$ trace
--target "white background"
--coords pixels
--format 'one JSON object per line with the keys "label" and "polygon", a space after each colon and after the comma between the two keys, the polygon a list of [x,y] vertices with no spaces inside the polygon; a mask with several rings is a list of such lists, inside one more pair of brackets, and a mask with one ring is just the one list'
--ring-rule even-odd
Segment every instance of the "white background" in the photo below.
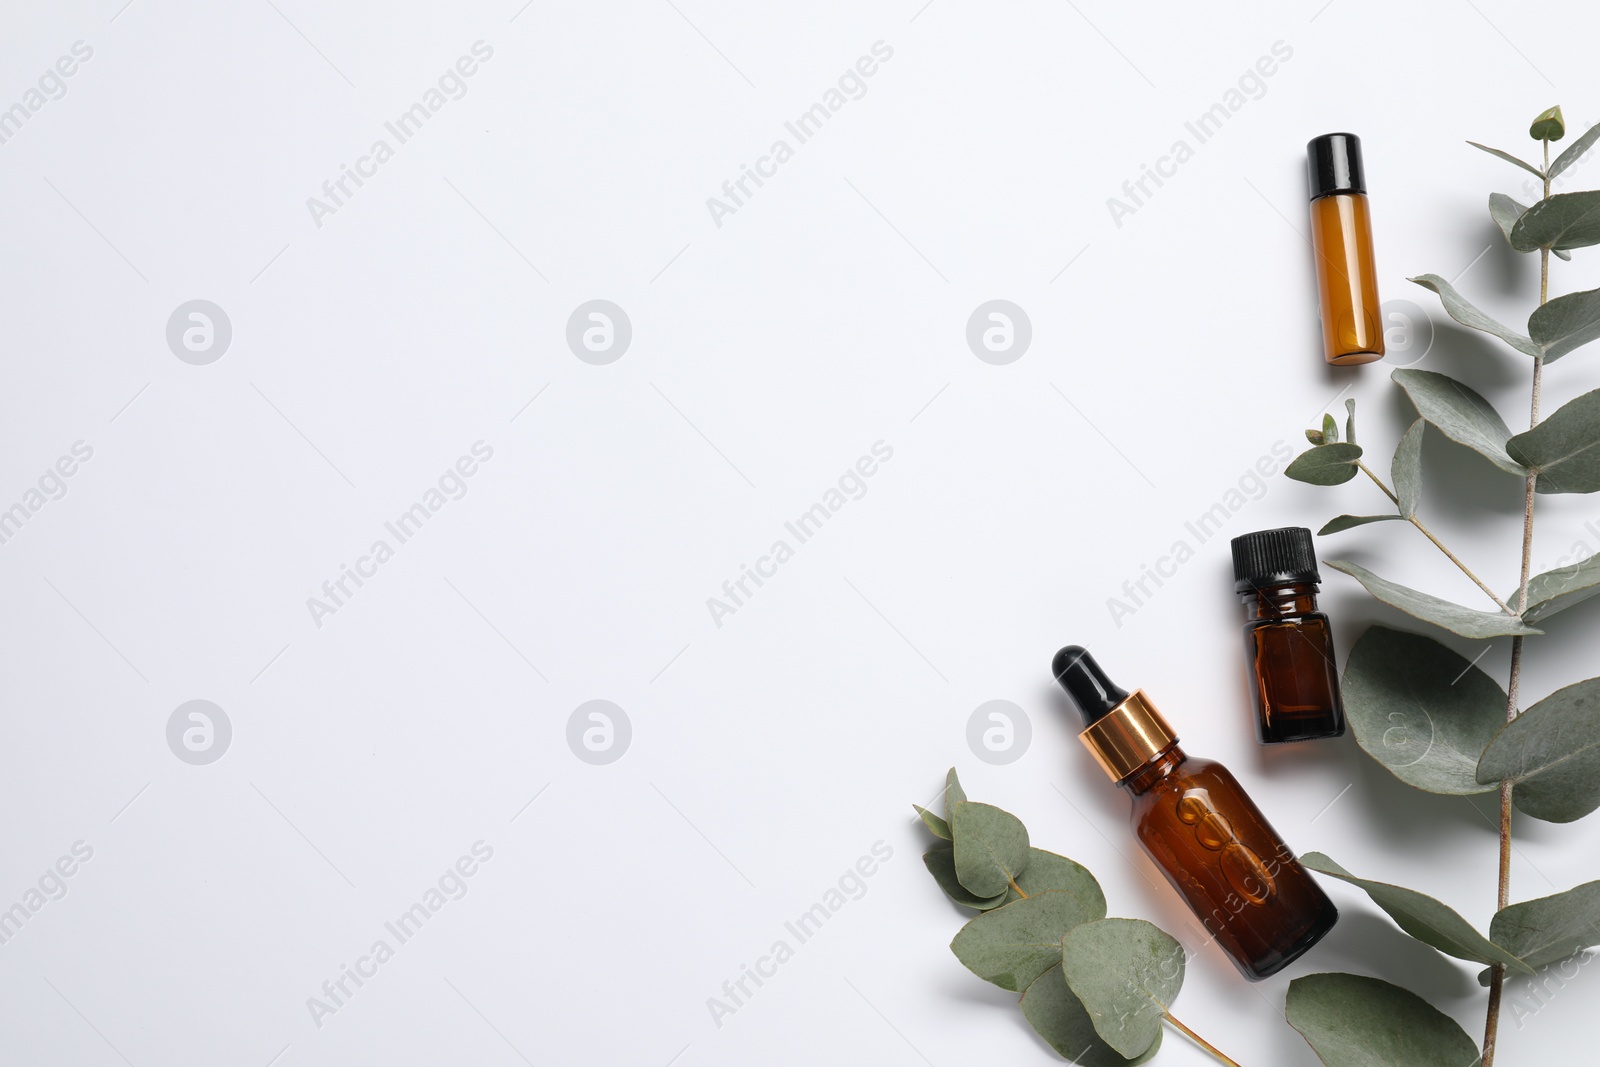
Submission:
{"label": "white background", "polygon": [[[1046,665],[1061,643],[1086,643],[1124,685],[1145,687],[1195,752],[1227,762],[1294,846],[1440,896],[1485,928],[1495,903],[1493,798],[1439,799],[1403,787],[1346,740],[1263,752],[1251,735],[1225,538],[1380,506],[1370,484],[1320,490],[1276,477],[1120,628],[1105,605],[1281,441],[1291,445],[1341,390],[1362,400],[1364,439],[1381,461],[1412,415],[1381,364],[1337,373],[1321,364],[1306,229],[1304,141],[1332,129],[1363,136],[1384,294],[1442,314],[1405,276],[1436,271],[1513,324],[1537,299],[1536,264],[1505,249],[1483,206],[1494,189],[1528,200],[1523,173],[1464,145],[1467,137],[1529,154],[1528,119],[1558,101],[1577,130],[1600,113],[1587,9],[1502,3],[1185,5],[906,3],[344,4],[108,0],[8,8],[0,22],[0,108],[16,102],[80,39],[94,55],[0,150],[5,387],[0,396],[0,507],[10,507],[79,439],[94,456],[0,551],[4,749],[0,907],[10,906],[80,839],[94,855],[0,952],[0,1059],[17,1065],[666,1064],[1051,1062],[1007,994],[967,973],[945,948],[962,921],[921,868],[926,838],[911,813],[958,764],[971,794],[1021,814],[1038,843],[1090,866],[1118,914],[1150,918],[1196,948],[1200,930],[1133,847],[1122,798],[1082,752]],[[1317,1063],[1280,1014],[1288,978],[1331,969],[1373,974],[1415,990],[1482,1036],[1477,971],[1406,938],[1349,886],[1331,886],[1344,918],[1324,944],[1279,978],[1250,987],[1214,947],[1199,951],[1174,1012],[1250,1067]],[[1514,585],[1520,484],[1438,437],[1429,440],[1427,519],[1500,589]],[[315,1025],[306,1003],[480,839],[494,858],[336,1014]],[[716,627],[705,604],[880,439],[894,456],[752,599]],[[335,614],[314,623],[307,602],[480,439],[494,458]],[[706,1003],[881,840],[893,858],[733,1016],[714,1024]],[[494,50],[466,87],[319,227],[306,205],[480,39]],[[705,204],[881,40],[894,57],[720,228]],[[1120,228],[1105,205],[1281,40],[1293,57]],[[1599,876],[1596,828],[1518,822],[1514,897],[1541,896]],[[1507,1004],[1502,1064],[1568,1060],[1590,1041],[1596,977],[1586,971],[1521,1027]],[[1469,604],[1477,592],[1413,531],[1394,524],[1348,532],[1323,548]],[[1423,366],[1463,376],[1525,426],[1527,361],[1440,323]],[[1594,602],[1529,646],[1529,700],[1593,672]],[[234,738],[220,762],[191,767],[167,749],[167,718],[191,698],[225,708]],[[579,361],[564,341],[568,315],[596,297],[627,310],[633,344],[608,367]],[[968,315],[996,297],[1027,310],[1032,347],[1006,367],[980,362],[964,341]],[[990,767],[967,749],[968,716],[992,698],[1025,708],[1034,740],[1017,763]],[[592,698],[624,707],[634,736],[619,762],[591,767],[567,748],[568,715]],[[166,346],[167,317],[192,298],[222,306],[234,340],[216,363],[190,366]],[[1553,567],[1597,512],[1583,498],[1541,498],[1537,563]],[[1324,594],[1343,652],[1370,620],[1408,625],[1331,572]],[[1597,383],[1582,353],[1550,370],[1547,409]],[[1556,293],[1600,284],[1593,255],[1554,265]],[[1160,1063],[1212,1062],[1172,1034]],[[1504,640],[1481,663],[1504,679]]]}

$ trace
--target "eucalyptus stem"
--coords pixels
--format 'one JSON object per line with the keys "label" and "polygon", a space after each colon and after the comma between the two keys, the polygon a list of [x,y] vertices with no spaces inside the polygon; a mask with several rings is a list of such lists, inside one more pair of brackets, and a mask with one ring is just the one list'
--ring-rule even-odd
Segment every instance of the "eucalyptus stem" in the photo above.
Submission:
{"label": "eucalyptus stem", "polygon": [[1221,1062],[1232,1067],[1242,1067],[1237,1062],[1219,1050],[1191,1029],[1169,1013],[1164,1011],[1163,1016],[1165,1020],[1203,1049]]}
{"label": "eucalyptus stem", "polygon": [[[1502,781],[1499,792],[1500,805],[1497,910],[1503,910],[1510,902],[1510,867],[1512,840],[1512,782]],[[1519,613],[1526,605],[1530,579],[1537,473],[1529,472],[1525,484],[1520,582],[1516,600]],[[1481,1067],[1493,1067],[1506,970],[1503,964],[1497,964],[1492,967]],[[1512,722],[1519,715],[1519,693],[1523,656],[1523,636],[1512,638],[1507,696],[1506,722]],[[1540,422],[1543,356],[1534,355],[1530,409],[1530,430]],[[1540,306],[1546,305],[1549,297],[1549,248],[1540,248]],[[1549,141],[1543,139],[1544,172],[1543,193],[1546,200],[1551,195]]]}
{"label": "eucalyptus stem", "polygon": [[[1506,613],[1512,615],[1518,614],[1484,582],[1453,552],[1442,543],[1419,519],[1413,515],[1406,518],[1416,528]],[[1358,459],[1355,464],[1398,506],[1398,496],[1365,463]],[[1524,572],[1528,569],[1525,561]],[[1526,573],[1524,573],[1524,583],[1526,583]]]}

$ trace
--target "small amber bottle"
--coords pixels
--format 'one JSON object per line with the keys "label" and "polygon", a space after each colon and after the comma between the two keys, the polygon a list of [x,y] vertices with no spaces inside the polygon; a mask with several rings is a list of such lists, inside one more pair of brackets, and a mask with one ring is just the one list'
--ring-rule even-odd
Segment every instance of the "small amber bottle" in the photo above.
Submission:
{"label": "small amber bottle", "polygon": [[1269,744],[1335,737],[1344,734],[1345,722],[1331,630],[1327,616],[1315,609],[1320,579],[1310,530],[1292,527],[1254,532],[1231,540],[1236,590],[1247,614],[1244,636],[1251,694],[1259,742]]}
{"label": "small amber bottle", "polygon": [[1068,646],[1056,654],[1053,671],[1089,724],[1079,737],[1110,777],[1128,791],[1132,799],[1132,826],[1142,847],[1242,973],[1252,981],[1268,977],[1288,965],[1321,939],[1337,922],[1337,910],[1226,768],[1212,761],[1186,758],[1172,729],[1141,690],[1131,694],[1115,685],[1082,646]]}
{"label": "small amber bottle", "polygon": [[1359,138],[1347,132],[1321,135],[1308,143],[1311,203],[1311,235],[1319,293],[1325,360],[1331,365],[1357,365],[1381,359],[1385,352],[1368,200]]}

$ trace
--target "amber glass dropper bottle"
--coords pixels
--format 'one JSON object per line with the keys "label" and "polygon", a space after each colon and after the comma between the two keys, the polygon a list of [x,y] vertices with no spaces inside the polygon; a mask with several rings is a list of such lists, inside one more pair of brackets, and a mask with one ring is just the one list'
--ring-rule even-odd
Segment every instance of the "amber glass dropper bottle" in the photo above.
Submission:
{"label": "amber glass dropper bottle", "polygon": [[1130,694],[1114,684],[1084,648],[1070,645],[1055,654],[1054,676],[1071,697],[1088,725],[1079,737],[1109,776],[1129,793],[1133,805],[1132,826],[1140,844],[1239,969],[1248,978],[1256,981],[1276,973],[1304,953],[1330,930],[1339,916],[1334,906],[1225,767],[1208,760],[1188,758],[1178,746],[1175,733],[1141,690]]}
{"label": "amber glass dropper bottle", "polygon": [[1370,213],[1360,141],[1353,133],[1333,133],[1319,136],[1308,143],[1311,203],[1311,235],[1319,293],[1325,361],[1335,365],[1358,365],[1381,359],[1385,354]]}

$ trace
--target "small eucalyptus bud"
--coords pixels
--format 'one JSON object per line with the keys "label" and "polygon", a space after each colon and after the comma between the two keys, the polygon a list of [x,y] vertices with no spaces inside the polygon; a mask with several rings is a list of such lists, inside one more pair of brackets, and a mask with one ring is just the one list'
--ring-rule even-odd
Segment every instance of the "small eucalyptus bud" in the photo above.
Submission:
{"label": "small eucalyptus bud", "polygon": [[1561,108],[1557,105],[1541,113],[1533,122],[1530,128],[1530,136],[1537,141],[1559,141],[1564,137],[1565,129]]}

